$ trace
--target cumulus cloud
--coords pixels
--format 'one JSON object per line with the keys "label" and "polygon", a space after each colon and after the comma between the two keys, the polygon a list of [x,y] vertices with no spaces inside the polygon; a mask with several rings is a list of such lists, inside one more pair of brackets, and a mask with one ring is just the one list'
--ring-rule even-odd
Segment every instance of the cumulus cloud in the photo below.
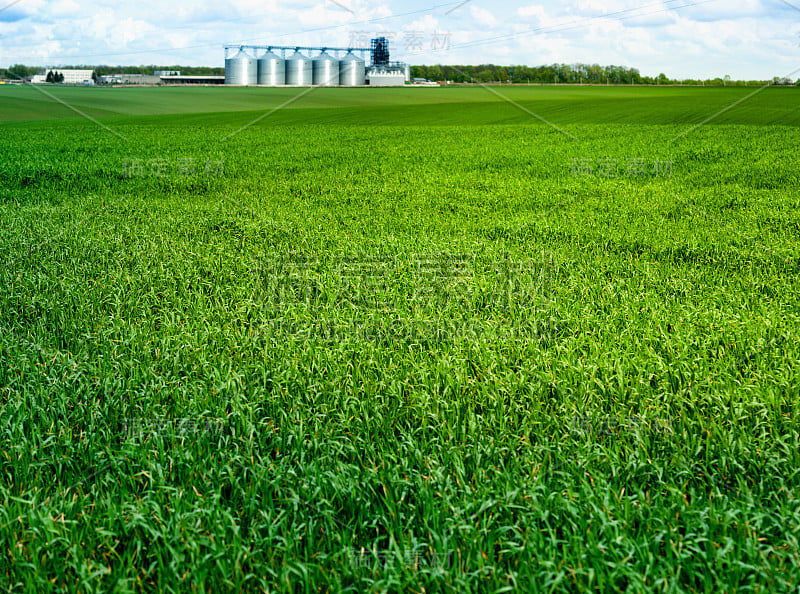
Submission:
{"label": "cumulus cloud", "polygon": [[223,65],[222,43],[273,43],[277,45],[351,45],[353,40],[383,34],[390,38],[392,59],[405,59],[413,63],[469,63],[540,64],[558,62],[613,63],[637,67],[647,75],[663,71],[674,77],[731,75],[735,77],[766,78],[792,71],[800,60],[800,12],[780,2],[763,0],[717,0],[682,8],[686,0],[529,0],[519,3],[477,0],[462,5],[456,0],[443,6],[411,5],[394,0],[336,0],[174,0],[168,3],[158,0],[116,3],[106,0],[26,0],[0,13],[0,67],[17,62],[46,65],[85,63]]}
{"label": "cumulus cloud", "polygon": [[539,26],[553,26],[562,23],[568,22],[572,19],[556,18],[548,13],[542,5],[529,5],[517,8],[517,15],[526,20],[526,21]]}
{"label": "cumulus cloud", "polygon": [[469,10],[472,18],[476,25],[484,27],[492,27],[497,26],[498,22],[494,15],[490,11],[475,5],[471,5]]}

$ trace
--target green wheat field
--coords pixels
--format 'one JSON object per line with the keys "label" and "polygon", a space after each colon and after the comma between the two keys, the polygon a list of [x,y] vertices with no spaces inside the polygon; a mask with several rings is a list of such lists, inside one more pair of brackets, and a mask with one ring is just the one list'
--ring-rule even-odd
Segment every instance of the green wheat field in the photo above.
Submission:
{"label": "green wheat field", "polygon": [[274,591],[283,592],[552,592],[557,591],[786,592],[800,584],[800,142],[800,89],[539,87],[356,89],[173,88],[119,89],[4,87],[0,94],[0,592]]}

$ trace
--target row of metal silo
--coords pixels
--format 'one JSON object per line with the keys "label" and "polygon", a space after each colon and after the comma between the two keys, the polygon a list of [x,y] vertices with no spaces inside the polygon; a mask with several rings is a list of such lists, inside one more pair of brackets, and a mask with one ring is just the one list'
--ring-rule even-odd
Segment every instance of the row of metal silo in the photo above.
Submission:
{"label": "row of metal silo", "polygon": [[296,51],[285,59],[270,51],[257,59],[247,53],[243,48],[237,54],[225,60],[225,84],[236,85],[260,85],[279,86],[283,85],[316,86],[362,86],[366,84],[366,63],[350,51],[339,60],[323,51],[312,59]]}

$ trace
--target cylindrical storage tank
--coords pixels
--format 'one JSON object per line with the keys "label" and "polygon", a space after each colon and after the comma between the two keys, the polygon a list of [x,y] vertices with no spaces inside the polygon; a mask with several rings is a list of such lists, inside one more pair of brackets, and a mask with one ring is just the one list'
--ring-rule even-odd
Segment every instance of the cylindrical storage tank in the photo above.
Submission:
{"label": "cylindrical storage tank", "polygon": [[257,84],[257,63],[255,59],[244,51],[243,47],[236,55],[225,60],[225,84],[232,85],[253,85]]}
{"label": "cylindrical storage tank", "polygon": [[262,85],[277,86],[286,84],[285,60],[272,52],[270,50],[258,59],[258,69],[257,84]]}
{"label": "cylindrical storage tank", "polygon": [[313,84],[316,86],[337,86],[339,83],[339,61],[323,51],[313,59]]}
{"label": "cylindrical storage tank", "polygon": [[286,85],[296,85],[307,86],[312,84],[312,61],[298,51],[294,51],[296,52],[286,59],[285,67],[286,81]]}
{"label": "cylindrical storage tank", "polygon": [[405,82],[410,82],[411,79],[410,74],[410,67],[407,63],[404,67],[404,74]]}
{"label": "cylindrical storage tank", "polygon": [[339,62],[339,85],[344,86],[364,86],[366,83],[366,65],[364,61],[349,51]]}

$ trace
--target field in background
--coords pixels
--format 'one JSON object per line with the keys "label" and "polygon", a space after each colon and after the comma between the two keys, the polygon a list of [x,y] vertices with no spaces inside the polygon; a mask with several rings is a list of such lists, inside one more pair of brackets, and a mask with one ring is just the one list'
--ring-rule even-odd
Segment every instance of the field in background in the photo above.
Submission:
{"label": "field in background", "polygon": [[0,89],[0,120],[62,118],[0,122],[0,258],[0,585],[12,592],[50,589],[201,590],[496,591],[608,590],[785,591],[800,582],[800,433],[798,427],[800,336],[800,150],[797,145],[800,99],[796,89],[765,89],[697,129],[691,129],[754,89],[500,88],[517,106],[480,89],[318,89],[247,127],[299,91],[284,89],[47,89],[97,120],[93,123],[30,88]]}
{"label": "field in background", "polygon": [[[711,124],[779,125],[800,126],[800,99],[796,88],[753,88],[639,87],[513,86],[481,87],[316,89],[280,88],[108,88],[9,86],[0,88],[0,120],[80,118],[84,114],[94,117],[137,116],[191,113],[212,115],[234,112],[253,112],[256,116],[279,107],[269,120],[284,123],[326,123],[435,125],[525,123],[542,123],[524,109],[558,124],[575,123],[695,124],[740,101],[737,106],[715,117]],[[243,122],[252,120],[249,114],[242,113]]]}

